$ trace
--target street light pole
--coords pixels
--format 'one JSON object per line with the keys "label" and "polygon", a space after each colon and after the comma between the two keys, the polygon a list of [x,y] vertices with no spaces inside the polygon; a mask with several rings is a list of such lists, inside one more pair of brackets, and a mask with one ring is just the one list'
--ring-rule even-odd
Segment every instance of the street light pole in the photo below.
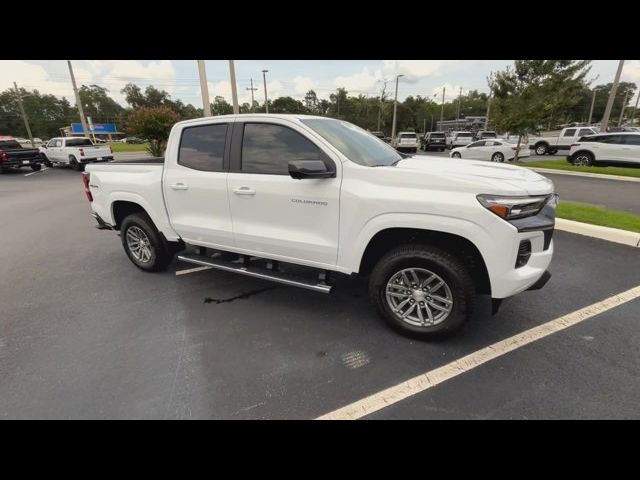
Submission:
{"label": "street light pole", "polygon": [[76,103],[79,113],[83,130],[84,136],[89,138],[89,131],[86,119],[83,111],[82,104],[77,87],[72,67],[71,63],[68,59],[68,66],[69,70],[76,99]]}
{"label": "street light pole", "polygon": [[266,85],[266,73],[268,73],[268,70],[262,70],[263,76],[264,89],[265,105],[265,113],[269,113],[268,106],[267,83]]}
{"label": "street light pole", "polygon": [[237,89],[235,71],[234,60],[229,60],[229,64],[230,78],[232,94],[233,110],[234,114],[239,114],[239,109],[237,93]]}
{"label": "street light pole", "polygon": [[393,140],[395,137],[396,125],[397,103],[398,86],[399,80],[400,77],[405,76],[401,74],[396,76],[395,98],[394,101],[393,121],[392,122],[392,134],[391,136]]}
{"label": "street light pole", "polygon": [[624,63],[624,60],[620,60],[614,80],[614,82],[610,92],[608,100],[604,114],[601,124],[600,130],[602,133],[606,133],[609,121],[610,116],[619,82]]}
{"label": "street light pole", "polygon": [[203,60],[197,60],[201,89],[201,93],[203,104],[203,108],[204,116],[208,117],[212,116],[210,103],[209,96],[208,87],[206,75],[205,65]]}
{"label": "street light pole", "polygon": [[23,106],[21,95],[16,82],[14,82],[14,85],[20,109],[26,129],[33,149],[35,145],[27,116]]}

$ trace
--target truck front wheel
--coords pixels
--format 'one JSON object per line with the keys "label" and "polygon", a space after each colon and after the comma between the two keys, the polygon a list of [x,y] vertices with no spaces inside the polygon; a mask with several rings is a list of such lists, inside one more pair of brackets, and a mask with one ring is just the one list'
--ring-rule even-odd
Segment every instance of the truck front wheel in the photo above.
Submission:
{"label": "truck front wheel", "polygon": [[539,155],[546,155],[544,154],[548,153],[548,145],[545,143],[539,143],[535,145],[534,149],[536,154]]}
{"label": "truck front wheel", "polygon": [[460,260],[451,254],[441,249],[427,245],[412,244],[397,247],[385,254],[374,267],[369,280],[369,296],[380,314],[392,328],[405,335],[425,340],[434,340],[447,337],[459,329],[471,314],[475,290],[471,275]]}
{"label": "truck front wheel", "polygon": [[172,250],[167,242],[159,233],[146,213],[135,213],[126,217],[123,221],[121,227],[121,237],[123,246],[126,253],[130,260],[139,268],[145,271],[152,272],[161,271],[166,269],[173,258]]}

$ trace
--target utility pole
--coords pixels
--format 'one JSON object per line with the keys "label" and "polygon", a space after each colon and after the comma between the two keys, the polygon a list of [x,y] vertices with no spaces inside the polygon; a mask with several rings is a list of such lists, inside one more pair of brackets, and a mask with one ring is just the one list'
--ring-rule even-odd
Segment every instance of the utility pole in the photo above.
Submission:
{"label": "utility pole", "polygon": [[400,77],[405,76],[401,74],[396,76],[395,98],[394,101],[393,119],[392,124],[392,136],[391,134],[392,141],[395,137],[396,127],[397,103],[398,85]]}
{"label": "utility pole", "polygon": [[486,118],[485,121],[485,130],[489,130],[490,106],[491,108],[491,96],[492,92],[490,91],[487,104]]}
{"label": "utility pole", "polygon": [[632,126],[635,125],[635,118],[636,112],[638,105],[638,100],[640,100],[640,91],[639,91],[637,96],[636,101],[631,118],[632,119],[631,124]]}
{"label": "utility pole", "polygon": [[250,90],[251,92],[251,111],[253,112],[255,111],[254,106],[254,91],[258,90],[258,88],[257,87],[253,87],[253,83],[252,78],[250,79],[251,83],[251,88],[247,87],[246,90]]}
{"label": "utility pole", "polygon": [[590,110],[588,121],[588,125],[591,125],[593,113],[595,102],[597,89],[594,89],[593,92],[592,96],[592,100]]}
{"label": "utility pole", "polygon": [[83,130],[83,133],[85,137],[89,138],[89,132],[86,119],[83,111],[82,104],[77,87],[72,67],[71,63],[68,59],[68,66],[69,70],[76,99],[76,103],[79,113]]}
{"label": "utility pole", "polygon": [[237,89],[235,71],[234,60],[229,60],[229,64],[230,78],[232,94],[233,110],[234,114],[239,114],[239,109],[237,93]]}
{"label": "utility pole", "polygon": [[462,87],[460,87],[459,92],[458,104],[457,113],[457,118],[455,119],[459,120],[461,107],[461,101]]}
{"label": "utility pole", "polygon": [[265,107],[265,113],[269,113],[268,106],[267,83],[266,85],[266,73],[270,72],[267,70],[262,70],[263,76],[264,87]]}
{"label": "utility pole", "polygon": [[441,110],[441,118],[440,116],[441,129],[443,126],[443,115],[444,111],[445,93],[445,87],[443,87],[442,99]]}
{"label": "utility pole", "polygon": [[426,118],[427,117],[423,118],[423,135],[426,134]]}
{"label": "utility pole", "polygon": [[431,124],[430,131],[433,131],[433,128],[434,116],[435,115],[431,114]]}
{"label": "utility pole", "polygon": [[618,127],[620,127],[622,123],[623,118],[625,109],[627,104],[629,92],[628,90],[625,94],[624,99],[621,110],[618,122]]}
{"label": "utility pole", "polygon": [[210,101],[209,96],[207,80],[206,75],[205,65],[203,60],[197,60],[201,89],[201,93],[203,104],[204,117],[208,117],[212,116]]}
{"label": "utility pole", "polygon": [[613,85],[609,94],[609,97],[601,124],[600,130],[602,133],[606,133],[609,121],[610,114],[614,103],[615,97],[624,63],[624,60],[620,60],[617,71],[615,76]]}
{"label": "utility pole", "polygon": [[26,113],[23,106],[21,95],[16,82],[14,82],[14,85],[21,113],[32,147],[35,148],[35,145],[30,127]]}

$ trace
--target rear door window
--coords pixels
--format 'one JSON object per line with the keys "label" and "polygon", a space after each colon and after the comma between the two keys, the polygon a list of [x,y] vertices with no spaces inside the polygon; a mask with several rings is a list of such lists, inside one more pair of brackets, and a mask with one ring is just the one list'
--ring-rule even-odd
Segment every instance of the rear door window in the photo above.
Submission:
{"label": "rear door window", "polygon": [[191,169],[203,171],[218,172],[223,171],[223,162],[227,129],[227,124],[212,124],[185,128],[182,134],[179,151],[178,160],[178,164]]}
{"label": "rear door window", "polygon": [[567,129],[564,134],[563,136],[566,137],[571,137],[575,135],[577,129]]}
{"label": "rear door window", "polygon": [[76,147],[93,146],[91,140],[87,139],[67,139],[65,143],[66,147]]}

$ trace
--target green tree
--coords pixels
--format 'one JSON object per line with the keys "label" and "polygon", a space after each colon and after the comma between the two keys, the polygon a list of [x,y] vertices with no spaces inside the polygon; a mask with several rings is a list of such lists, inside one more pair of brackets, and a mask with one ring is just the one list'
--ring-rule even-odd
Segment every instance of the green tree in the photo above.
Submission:
{"label": "green tree", "polygon": [[179,114],[167,106],[160,106],[158,107],[141,107],[131,112],[128,116],[127,123],[128,132],[146,139],[149,141],[149,145],[148,150],[151,155],[158,157],[163,156],[165,151],[169,134],[173,125],[181,119]]}
{"label": "green tree", "polygon": [[79,94],[82,104],[85,116],[92,117],[93,123],[112,122],[121,124],[125,118],[125,109],[108,95],[108,89],[95,85],[88,86],[82,85],[79,90]]}
{"label": "green tree", "polygon": [[[43,95],[37,90],[30,91],[20,87],[20,93],[22,98],[25,111],[28,117],[33,136],[46,139],[60,134],[60,128],[67,126],[73,121],[79,121],[77,110],[64,98],[58,98],[53,95]],[[15,90],[8,89],[0,93],[0,135],[9,135],[27,137],[27,132],[21,114]]]}
{"label": "green tree", "polygon": [[539,125],[562,117],[563,113],[580,101],[580,93],[585,84],[584,79],[589,70],[589,61],[559,60],[516,60],[514,68],[508,67],[505,71],[496,72],[494,90],[495,100],[492,105],[494,123],[499,130],[517,134],[519,147],[523,136],[537,129]]}
{"label": "green tree", "polygon": [[291,97],[288,96],[284,97],[280,97],[276,99],[270,104],[269,109],[269,113],[282,113],[301,114],[308,113],[307,110],[302,102]]}

